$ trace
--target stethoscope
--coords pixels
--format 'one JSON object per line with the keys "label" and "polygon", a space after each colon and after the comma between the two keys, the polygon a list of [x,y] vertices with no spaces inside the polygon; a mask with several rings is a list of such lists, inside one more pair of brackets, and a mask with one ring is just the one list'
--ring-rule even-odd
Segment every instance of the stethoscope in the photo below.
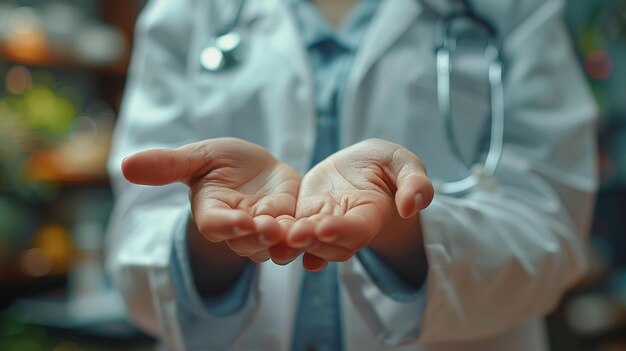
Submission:
{"label": "stethoscope", "polygon": [[[470,166],[470,173],[458,180],[452,181],[434,181],[437,193],[447,195],[463,195],[475,187],[480,186],[487,190],[494,190],[497,183],[494,176],[502,155],[504,132],[504,109],[503,68],[495,29],[485,20],[474,14],[467,1],[462,1],[464,9],[456,13],[444,17],[440,22],[437,45],[435,49],[436,55],[436,63],[438,106],[444,120],[446,133],[450,149],[459,162],[464,162],[454,134],[453,123],[451,78],[453,71],[452,57],[457,48],[460,36],[455,34],[453,26],[457,23],[463,21],[468,21],[486,34],[488,38],[484,51],[484,55],[488,65],[488,78],[490,94],[490,136],[485,159],[482,163],[478,160],[474,160]],[[239,50],[243,41],[241,34],[237,29],[246,0],[240,0],[236,11],[231,20],[218,30],[209,44],[201,51],[200,62],[203,68],[210,72],[219,73],[237,67],[241,60]]]}
{"label": "stethoscope", "polygon": [[466,4],[464,11],[446,17],[441,23],[439,37],[439,44],[436,48],[437,84],[438,103],[440,112],[444,118],[446,134],[450,149],[458,160],[462,162],[462,156],[454,134],[453,123],[451,78],[453,69],[452,56],[456,49],[460,37],[454,35],[453,26],[460,21],[470,21],[475,26],[486,34],[488,39],[484,51],[487,66],[490,100],[490,136],[485,161],[481,163],[475,161],[470,167],[471,173],[457,181],[439,182],[435,181],[435,188],[439,194],[456,195],[463,194],[477,186],[482,186],[487,190],[494,190],[497,184],[494,176],[502,155],[504,135],[504,105],[503,66],[495,30],[488,22],[474,14],[466,1],[462,2]]}
{"label": "stethoscope", "polygon": [[236,11],[231,20],[226,23],[223,27],[219,29],[209,45],[207,45],[201,52],[200,63],[208,72],[218,73],[236,67],[240,61],[239,51],[242,41],[242,37],[240,33],[237,29],[244,8],[247,0],[240,0]]}

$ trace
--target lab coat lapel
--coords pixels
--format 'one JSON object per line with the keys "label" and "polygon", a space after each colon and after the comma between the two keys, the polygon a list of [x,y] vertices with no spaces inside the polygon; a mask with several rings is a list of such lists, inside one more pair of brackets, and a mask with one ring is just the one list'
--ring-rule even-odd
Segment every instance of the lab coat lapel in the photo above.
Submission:
{"label": "lab coat lapel", "polygon": [[255,59],[266,63],[261,66],[266,71],[254,73],[264,77],[266,91],[261,95],[264,100],[261,105],[271,107],[267,112],[272,111],[266,118],[274,135],[268,142],[268,147],[276,157],[289,164],[303,174],[310,167],[310,159],[314,149],[315,135],[314,87],[313,78],[305,46],[300,37],[300,31],[291,9],[291,0],[256,0],[250,1],[242,16],[242,26],[248,28],[250,37],[257,41],[257,50]]}
{"label": "lab coat lapel", "polygon": [[358,83],[372,66],[389,48],[389,47],[401,37],[415,21],[421,11],[422,7],[418,0],[393,0],[391,1],[383,1],[378,13],[371,24],[357,55],[354,65],[352,78],[353,84]]}
{"label": "lab coat lapel", "polygon": [[422,4],[416,0],[390,0],[381,2],[378,14],[374,18],[357,54],[348,84],[345,101],[341,137],[341,142],[344,146],[356,141],[359,137],[351,131],[359,130],[356,126],[356,117],[353,112],[357,97],[357,90],[369,70],[387,51],[413,24],[422,10]]}
{"label": "lab coat lapel", "polygon": [[266,33],[269,37],[269,41],[272,47],[281,55],[285,62],[285,64],[295,70],[296,74],[305,81],[312,83],[312,75],[309,65],[305,47],[299,35],[299,31],[293,15],[290,8],[290,1],[278,0],[265,0],[249,2],[247,15],[244,12],[244,21],[246,16],[248,17],[250,21],[263,17],[266,22]]}

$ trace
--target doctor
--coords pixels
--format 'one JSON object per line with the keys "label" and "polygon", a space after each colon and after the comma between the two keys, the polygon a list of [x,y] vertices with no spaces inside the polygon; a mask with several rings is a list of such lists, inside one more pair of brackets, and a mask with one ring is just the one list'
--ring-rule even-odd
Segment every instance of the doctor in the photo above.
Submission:
{"label": "doctor", "polygon": [[[595,188],[594,106],[575,61],[560,16],[563,4],[560,0],[489,1],[343,0],[285,0],[247,1],[236,26],[243,37],[240,60],[232,67],[215,73],[207,68],[205,50],[237,11],[236,0],[152,0],[139,20],[127,92],[112,151],[110,170],[118,198],[109,230],[108,268],[123,295],[132,320],[171,350],[547,350],[541,318],[555,306],[563,292],[585,272],[584,241],[590,218]],[[453,143],[438,102],[435,46],[442,17],[468,2],[473,12],[494,26],[505,63],[503,150],[493,179],[462,194],[433,196],[430,179],[446,182],[464,177],[470,171],[464,165],[484,153],[483,142],[489,135],[490,96],[483,51],[470,49],[455,59],[451,90]],[[331,1],[346,9],[338,12],[328,11]]]}

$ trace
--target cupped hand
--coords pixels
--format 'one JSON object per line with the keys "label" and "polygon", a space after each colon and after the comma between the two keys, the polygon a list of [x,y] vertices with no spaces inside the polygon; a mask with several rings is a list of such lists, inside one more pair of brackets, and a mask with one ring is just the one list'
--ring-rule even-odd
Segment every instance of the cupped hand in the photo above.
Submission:
{"label": "cupped hand", "polygon": [[296,257],[302,251],[284,246],[284,239],[287,228],[293,220],[301,177],[294,169],[276,159],[260,146],[236,138],[217,138],[186,145],[174,150],[149,150],[135,154],[125,159],[122,165],[123,174],[130,181],[137,184],[158,186],[180,181],[188,185],[193,219],[200,233],[211,242],[225,242],[238,255],[248,257],[257,263],[270,259],[268,249],[278,244],[280,256],[275,262],[284,264]]}
{"label": "cupped hand", "polygon": [[359,250],[367,246],[395,218],[407,219],[413,216],[420,210],[428,206],[434,196],[434,189],[419,158],[408,150],[396,144],[377,139],[370,139],[341,150],[320,163],[307,173],[301,183],[297,201],[296,214],[297,221],[289,230],[285,241],[291,247],[306,251],[302,261],[306,269],[314,271],[324,269],[328,261],[338,262],[348,260]]}

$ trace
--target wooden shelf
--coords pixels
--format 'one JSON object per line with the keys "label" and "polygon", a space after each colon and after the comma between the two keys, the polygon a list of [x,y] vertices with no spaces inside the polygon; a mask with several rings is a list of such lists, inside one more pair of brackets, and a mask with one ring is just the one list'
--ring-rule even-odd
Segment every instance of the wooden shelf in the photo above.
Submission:
{"label": "wooden shelf", "polygon": [[0,41],[0,60],[5,60],[11,63],[44,68],[90,71],[92,72],[122,76],[126,74],[129,57],[128,53],[121,59],[113,63],[102,65],[89,64],[81,61],[71,54],[63,53],[61,49],[55,50],[44,45],[33,50],[25,51],[30,54],[18,54],[16,50],[12,50],[8,48],[6,43]]}
{"label": "wooden shelf", "polygon": [[28,159],[25,166],[25,174],[30,180],[55,183],[61,186],[109,186],[109,181],[106,169],[106,163],[107,157],[105,149],[86,149],[83,151],[66,147],[54,150],[42,150],[31,155]]}
{"label": "wooden shelf", "polygon": [[71,174],[52,174],[28,178],[31,180],[43,182],[53,183],[63,188],[82,187],[106,187],[110,186],[109,177],[105,174],[94,175],[76,174]]}

